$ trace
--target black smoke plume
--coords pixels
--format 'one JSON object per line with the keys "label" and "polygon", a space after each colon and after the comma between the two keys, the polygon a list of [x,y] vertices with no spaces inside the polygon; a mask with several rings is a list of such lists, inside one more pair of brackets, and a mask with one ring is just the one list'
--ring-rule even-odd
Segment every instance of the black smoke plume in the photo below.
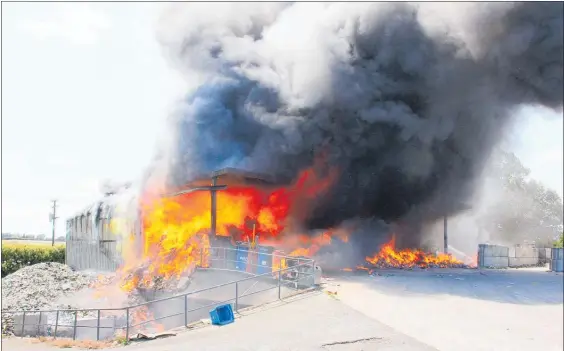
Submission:
{"label": "black smoke plume", "polygon": [[294,177],[299,170],[312,165],[317,154],[326,153],[326,164],[340,169],[339,179],[328,194],[318,201],[303,226],[310,229],[331,227],[351,218],[372,218],[401,223],[406,227],[400,241],[405,246],[419,245],[419,224],[462,211],[487,157],[511,121],[514,109],[523,104],[537,104],[561,110],[563,101],[563,3],[524,2],[518,3],[217,3],[177,4],[163,15],[158,37],[165,51],[188,80],[200,82],[170,119],[169,140],[153,167],[166,167],[169,184],[181,184],[197,174],[225,167],[234,167],[271,174],[282,179]]}

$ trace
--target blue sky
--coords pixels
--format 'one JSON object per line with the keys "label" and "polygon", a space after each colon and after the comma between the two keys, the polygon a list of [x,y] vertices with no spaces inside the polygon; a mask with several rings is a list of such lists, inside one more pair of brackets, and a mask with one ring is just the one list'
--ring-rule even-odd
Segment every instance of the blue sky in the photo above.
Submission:
{"label": "blue sky", "polygon": [[[60,201],[58,235],[64,234],[64,218],[85,207],[99,196],[99,183],[105,179],[127,181],[137,177],[154,149],[157,136],[164,126],[164,119],[188,85],[168,66],[155,39],[154,26],[163,4],[154,3],[3,3],[2,8],[2,69],[2,232],[50,233],[49,210],[51,198]],[[562,118],[555,112],[537,108],[528,108],[519,112],[523,121],[510,136],[511,145],[526,165],[532,168],[532,175],[562,194]]]}

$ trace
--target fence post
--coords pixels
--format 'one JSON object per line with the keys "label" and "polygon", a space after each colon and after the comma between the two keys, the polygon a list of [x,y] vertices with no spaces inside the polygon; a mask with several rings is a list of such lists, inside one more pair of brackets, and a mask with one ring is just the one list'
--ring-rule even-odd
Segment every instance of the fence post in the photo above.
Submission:
{"label": "fence post", "polygon": [[184,324],[187,328],[188,322],[187,308],[188,306],[188,296],[186,293],[184,296]]}
{"label": "fence post", "polygon": [[312,258],[311,263],[311,280],[310,278],[311,286],[309,287],[314,287],[315,285],[315,262]]}
{"label": "fence post", "polygon": [[97,339],[95,340],[99,341],[100,335],[100,309],[98,309],[97,314]]}
{"label": "fence post", "polygon": [[25,321],[26,313],[24,310],[22,320],[21,337],[24,337],[25,325]]}
{"label": "fence post", "polygon": [[79,311],[75,310],[74,318],[73,329],[73,340],[76,340],[77,324],[77,312]]}
{"label": "fence post", "polygon": [[40,310],[39,315],[38,328],[37,333],[38,338],[40,335],[41,327],[42,313]]}
{"label": "fence post", "polygon": [[129,309],[131,308],[127,307],[126,310],[126,343],[130,342],[129,341]]}
{"label": "fence post", "polygon": [[238,309],[238,282],[236,282],[235,285],[235,310],[237,313]]}
{"label": "fence post", "polygon": [[54,338],[58,337],[57,336],[57,333],[59,317],[59,312],[61,311],[57,310],[56,315],[56,320],[54,334]]}
{"label": "fence post", "polygon": [[303,267],[300,265],[302,265],[302,261],[298,258],[297,267],[296,272],[297,270],[296,286],[295,284],[296,291],[300,289],[299,288],[300,282],[302,278],[301,277],[301,271]]}
{"label": "fence post", "polygon": [[278,298],[280,301],[281,297],[281,277],[282,269],[281,267],[278,271]]}

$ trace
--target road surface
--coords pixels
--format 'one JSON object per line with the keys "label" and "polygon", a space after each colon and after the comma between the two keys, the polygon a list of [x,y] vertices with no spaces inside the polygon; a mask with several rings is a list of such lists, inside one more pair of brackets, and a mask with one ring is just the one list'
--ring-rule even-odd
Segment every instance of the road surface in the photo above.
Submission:
{"label": "road surface", "polygon": [[544,269],[471,270],[383,271],[373,277],[364,275],[342,276],[331,282],[341,301],[348,306],[426,344],[443,351],[487,350],[560,351],[564,350],[563,339],[564,321],[563,298],[563,277],[561,273],[548,272]]}
{"label": "road surface", "polygon": [[[337,276],[327,280],[323,291],[306,294],[243,313],[233,324],[221,327],[209,326],[189,331],[184,331],[173,337],[151,341],[134,343],[126,348],[131,351],[224,350],[346,350],[385,350],[460,351],[471,350],[552,351],[563,350],[563,275],[539,270],[434,270],[424,271],[381,271],[375,276],[355,274]],[[37,348],[24,339],[3,340],[4,350],[51,350],[47,347]]]}

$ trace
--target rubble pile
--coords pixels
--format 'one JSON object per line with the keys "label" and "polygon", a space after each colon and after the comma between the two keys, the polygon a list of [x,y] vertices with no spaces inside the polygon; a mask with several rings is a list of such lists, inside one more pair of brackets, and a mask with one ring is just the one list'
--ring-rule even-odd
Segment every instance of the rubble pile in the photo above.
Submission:
{"label": "rubble pile", "polygon": [[[79,272],[75,272],[69,267],[63,264],[50,262],[52,263],[41,263],[23,268],[3,278],[1,282],[2,286],[2,311],[37,310],[42,309],[55,308],[59,309],[66,308],[72,308],[72,306],[54,306],[57,300],[84,288],[88,287],[96,278],[94,275]],[[2,333],[7,334],[11,333],[13,325],[12,316],[2,313]]]}

